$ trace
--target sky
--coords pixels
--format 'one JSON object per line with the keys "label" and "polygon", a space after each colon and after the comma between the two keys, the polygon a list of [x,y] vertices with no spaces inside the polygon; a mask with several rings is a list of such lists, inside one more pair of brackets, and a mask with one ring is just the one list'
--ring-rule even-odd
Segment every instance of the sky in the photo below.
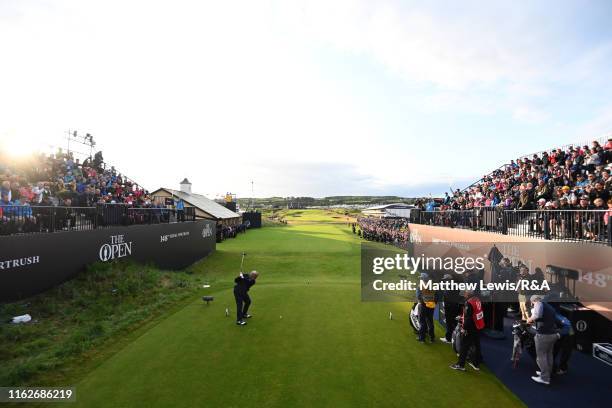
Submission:
{"label": "sky", "polygon": [[192,182],[194,192],[215,196],[231,192],[244,197],[291,196],[372,195],[422,196],[462,188],[513,158],[559,145],[595,139],[612,133],[612,1],[479,1],[446,2],[330,0],[322,1],[174,1],[0,0],[0,146],[16,154],[65,144],[67,129],[91,133],[110,164],[151,191],[161,186],[177,188],[184,176]]}

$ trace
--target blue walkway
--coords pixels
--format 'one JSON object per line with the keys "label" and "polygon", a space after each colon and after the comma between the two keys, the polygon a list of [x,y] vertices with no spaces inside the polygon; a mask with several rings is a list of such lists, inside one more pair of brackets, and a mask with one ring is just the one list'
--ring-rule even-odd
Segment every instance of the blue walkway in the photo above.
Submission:
{"label": "blue walkway", "polygon": [[569,365],[569,372],[562,376],[554,377],[550,386],[541,385],[530,379],[538,368],[536,363],[525,350],[522,355],[517,368],[513,368],[513,364],[511,360],[512,345],[511,320],[506,318],[505,323],[506,340],[495,340],[482,336],[482,351],[486,366],[514,393],[530,408],[550,407],[555,408],[570,407],[574,408],[595,407],[612,407],[612,367],[594,358],[590,355],[574,350]]}

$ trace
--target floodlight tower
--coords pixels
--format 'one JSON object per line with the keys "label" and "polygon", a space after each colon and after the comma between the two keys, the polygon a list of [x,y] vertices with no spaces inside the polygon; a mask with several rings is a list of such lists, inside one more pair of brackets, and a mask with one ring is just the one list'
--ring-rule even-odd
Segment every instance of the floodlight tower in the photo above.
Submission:
{"label": "floodlight tower", "polygon": [[254,182],[255,181],[251,180],[251,197],[249,206],[252,211],[254,207]]}
{"label": "floodlight tower", "polygon": [[79,135],[76,130],[68,130],[66,140],[67,138],[67,153],[70,153],[70,142],[72,141],[89,147],[89,158],[91,159],[93,156],[93,150],[96,144],[91,134],[87,133],[83,136]]}

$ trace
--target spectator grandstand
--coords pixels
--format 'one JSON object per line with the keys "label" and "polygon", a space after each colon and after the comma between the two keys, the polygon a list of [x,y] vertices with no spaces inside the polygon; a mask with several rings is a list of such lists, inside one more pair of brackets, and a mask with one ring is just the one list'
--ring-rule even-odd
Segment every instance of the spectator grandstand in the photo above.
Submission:
{"label": "spectator grandstand", "polygon": [[65,152],[60,149],[54,154],[35,154],[23,160],[13,160],[0,152],[0,179],[3,183],[1,192],[4,198],[18,205],[28,204],[35,205],[46,203],[53,205],[60,205],[69,200],[72,205],[86,207],[98,203],[123,203],[135,205],[145,204],[148,198],[148,192],[120,173],[113,167],[107,167],[103,159],[102,152],[97,152],[92,159],[88,158],[81,163],[79,159],[75,159],[72,152]]}
{"label": "spectator grandstand", "polygon": [[106,166],[101,151],[81,162],[73,157],[73,152],[65,152],[60,149],[55,153],[51,154],[38,153],[17,161],[0,151],[0,235],[27,232],[46,232],[73,229],[91,229],[99,226],[157,222],[170,222],[174,211],[161,203],[155,204],[146,190],[116,170],[114,166]]}
{"label": "spectator grandstand", "polygon": [[[612,178],[610,174],[612,169],[612,138],[593,141],[590,145],[577,146],[569,145],[543,152],[521,157],[495,170],[463,190],[458,189],[442,199],[422,199],[415,202],[418,210],[411,212],[410,221],[416,223],[482,230],[516,235],[542,237],[547,239],[568,240],[582,240],[612,243]],[[383,231],[387,234],[393,234],[392,221],[387,220],[359,222],[363,230]]]}
{"label": "spectator grandstand", "polygon": [[602,147],[602,141],[593,141],[590,147],[587,145],[575,147],[571,145],[527,157],[516,159],[492,172],[462,191],[457,190],[445,200],[440,209],[463,210],[482,207],[501,207],[505,209],[531,210],[539,208],[560,209],[582,209],[578,201],[588,198],[588,209],[593,209],[599,197],[607,204],[612,188],[612,179],[610,175],[612,156],[612,139],[608,139]]}

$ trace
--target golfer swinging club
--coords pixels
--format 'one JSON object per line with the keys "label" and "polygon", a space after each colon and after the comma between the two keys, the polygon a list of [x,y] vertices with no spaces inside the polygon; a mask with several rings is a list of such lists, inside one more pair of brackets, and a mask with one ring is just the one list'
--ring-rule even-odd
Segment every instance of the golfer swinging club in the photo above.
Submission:
{"label": "golfer swinging club", "polygon": [[248,309],[251,303],[251,300],[248,294],[248,292],[255,283],[259,273],[255,270],[246,275],[241,271],[238,277],[235,278],[234,294],[236,302],[237,312],[237,318],[236,325],[246,325],[247,323],[244,319],[252,317],[248,313]]}

